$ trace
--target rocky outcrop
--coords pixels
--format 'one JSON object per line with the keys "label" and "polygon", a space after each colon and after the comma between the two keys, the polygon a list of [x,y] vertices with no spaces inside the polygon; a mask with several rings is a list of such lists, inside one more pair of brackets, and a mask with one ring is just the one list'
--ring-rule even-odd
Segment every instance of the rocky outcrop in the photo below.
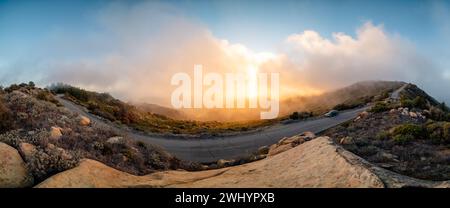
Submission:
{"label": "rocky outcrop", "polygon": [[282,152],[284,152],[305,142],[311,140],[315,138],[315,134],[311,132],[303,132],[305,133],[291,137],[287,137],[282,139],[276,144],[271,145],[268,151],[268,156],[273,156]]}
{"label": "rocky outcrop", "polygon": [[33,180],[30,174],[27,169],[25,164],[20,155],[18,151],[12,147],[4,143],[0,143],[0,188],[15,188],[28,187],[33,184]]}
{"label": "rocky outcrop", "polygon": [[342,156],[339,152],[340,147],[336,145],[327,137],[320,137],[302,144],[289,150],[262,160],[242,165],[220,169],[194,172],[182,171],[165,171],[143,176],[135,176],[114,169],[93,160],[84,160],[78,167],[61,173],[49,178],[37,186],[41,188],[56,187],[373,187],[377,188],[384,187],[383,183],[375,174],[360,163],[350,162],[348,158]]}

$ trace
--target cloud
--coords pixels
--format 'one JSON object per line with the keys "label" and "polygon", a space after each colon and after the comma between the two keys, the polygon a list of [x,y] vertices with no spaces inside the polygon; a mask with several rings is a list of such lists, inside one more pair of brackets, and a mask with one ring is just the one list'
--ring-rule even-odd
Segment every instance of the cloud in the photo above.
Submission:
{"label": "cloud", "polygon": [[449,87],[448,81],[443,78],[443,70],[439,68],[427,57],[421,54],[411,42],[396,34],[388,34],[382,25],[374,25],[370,22],[367,22],[357,29],[355,37],[342,33],[333,33],[331,39],[325,38],[315,31],[308,30],[298,34],[292,34],[286,39],[284,44],[285,48],[283,52],[284,59],[278,70],[288,75],[283,83],[292,86],[289,88],[300,90],[304,88],[328,90],[363,80],[396,80],[416,83],[441,99],[450,99],[443,94],[445,87]]}
{"label": "cloud", "polygon": [[[192,73],[195,64],[203,64],[205,71],[223,72],[242,71],[251,62],[256,62],[266,58],[271,55],[254,53],[244,46],[239,44],[231,44],[227,41],[215,38],[203,25],[183,16],[175,9],[164,4],[156,2],[149,2],[132,6],[115,3],[100,11],[96,19],[101,32],[94,35],[92,40],[77,41],[77,48],[89,48],[89,56],[72,58],[65,61],[54,60],[48,66],[52,69],[46,79],[47,82],[61,81],[94,90],[108,91],[119,97],[130,100],[152,102],[167,105],[170,101],[170,77],[177,72],[185,72]],[[67,51],[73,51],[73,44],[64,47],[64,43],[69,42],[73,39],[78,39],[68,34],[60,34],[57,49],[50,52],[56,54],[63,54]],[[93,47],[93,42],[105,42],[97,48]],[[95,55],[91,57],[93,50]]]}
{"label": "cloud", "polygon": [[390,35],[385,32],[382,25],[375,26],[369,21],[357,30],[355,38],[343,33],[334,33],[332,40],[324,38],[315,31],[306,31],[300,34],[294,34],[289,36],[286,41],[288,49],[286,53],[291,64],[299,73],[299,77],[304,84],[311,86],[316,86],[319,88],[331,88],[344,85],[362,80],[406,80],[415,81],[427,79],[427,74],[434,78],[436,71],[428,60],[417,53],[416,50],[412,44],[396,35]]}

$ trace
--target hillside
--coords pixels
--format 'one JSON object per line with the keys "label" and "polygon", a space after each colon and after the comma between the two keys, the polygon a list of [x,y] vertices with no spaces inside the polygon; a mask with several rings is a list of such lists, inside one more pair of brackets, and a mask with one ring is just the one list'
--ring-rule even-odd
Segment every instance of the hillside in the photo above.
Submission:
{"label": "hillside", "polygon": [[392,100],[388,99],[377,103],[367,112],[363,113],[354,120],[328,130],[322,134],[332,137],[338,143],[348,150],[379,166],[401,174],[417,178],[431,180],[450,180],[450,112],[445,104],[437,102],[435,99],[413,84],[408,84],[400,94],[400,100]]}
{"label": "hillside", "polygon": [[50,91],[35,87],[33,83],[14,85],[0,90],[0,143],[4,143],[19,150],[20,155],[24,158],[24,165],[31,175],[27,176],[37,183],[54,174],[75,167],[81,158],[89,158],[99,161],[119,170],[138,175],[146,174],[161,170],[176,169],[194,169],[198,167],[191,163],[178,160],[159,148],[133,140],[126,135],[122,135],[115,130],[108,127],[91,123],[89,119],[75,114],[60,106],[58,102]]}
{"label": "hillside", "polygon": [[389,96],[389,93],[401,87],[406,83],[391,81],[365,81],[363,82],[359,82],[343,88],[328,92],[318,96],[308,97],[295,97],[284,100],[281,104],[282,114],[290,114],[291,112],[298,111],[314,112],[316,114],[323,114],[331,109],[342,110],[362,106],[370,102],[374,102],[385,99]]}

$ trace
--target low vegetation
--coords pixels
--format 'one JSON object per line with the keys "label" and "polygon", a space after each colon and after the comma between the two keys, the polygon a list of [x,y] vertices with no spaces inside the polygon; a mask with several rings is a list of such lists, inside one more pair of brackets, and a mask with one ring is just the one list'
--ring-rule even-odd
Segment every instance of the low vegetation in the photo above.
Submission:
{"label": "low vegetation", "polygon": [[[396,172],[406,175],[422,179],[437,180],[450,180],[450,123],[447,108],[443,103],[439,104],[433,100],[421,90],[409,86],[407,93],[401,93],[402,97],[400,101],[396,102],[388,101],[382,101],[378,102],[370,109],[368,114],[355,121],[349,121],[344,124],[322,133],[333,138],[345,148],[373,163]],[[420,92],[418,95],[412,92]]]}
{"label": "low vegetation", "polygon": [[[144,143],[138,142],[107,127],[94,124],[84,125],[80,124],[78,115],[58,106],[52,93],[29,84],[13,85],[0,91],[0,141],[18,149],[25,161],[27,166],[37,183],[56,173],[69,169],[77,165],[81,158],[88,158],[96,160],[115,168],[132,174],[143,175],[156,171],[172,169],[180,169],[195,170],[199,169],[199,164],[179,160],[156,147]],[[55,137],[51,135],[52,127],[60,132],[60,136]],[[28,143],[32,150],[25,151],[20,147]]]}
{"label": "low vegetation", "polygon": [[409,142],[418,139],[426,139],[428,138],[428,134],[426,128],[425,129],[422,125],[414,124],[404,124],[396,126],[390,130],[391,134],[390,136],[393,138],[394,141],[402,143]]}
{"label": "low vegetation", "polygon": [[13,122],[13,117],[12,113],[8,107],[4,104],[3,96],[4,95],[0,94],[0,133],[2,133],[12,129],[14,125]]}
{"label": "low vegetation", "polygon": [[293,112],[289,117],[290,119],[295,120],[301,120],[306,119],[312,117],[313,117],[313,113],[311,112]]}
{"label": "low vegetation", "polygon": [[379,113],[387,111],[391,109],[389,105],[386,103],[382,101],[380,101],[374,104],[374,105],[369,111],[373,113]]}
{"label": "low vegetation", "polygon": [[402,107],[406,107],[411,109],[414,108],[422,109],[426,109],[428,108],[428,104],[425,98],[420,96],[416,96],[416,98],[412,99],[408,99],[404,97],[401,98],[400,102]]}

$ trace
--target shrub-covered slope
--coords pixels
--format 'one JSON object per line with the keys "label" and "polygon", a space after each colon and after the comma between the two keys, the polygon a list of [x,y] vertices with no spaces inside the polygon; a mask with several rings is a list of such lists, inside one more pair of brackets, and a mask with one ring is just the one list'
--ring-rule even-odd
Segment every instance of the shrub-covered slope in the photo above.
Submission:
{"label": "shrub-covered slope", "polygon": [[194,164],[178,160],[158,148],[128,138],[107,127],[88,122],[78,115],[71,112],[60,106],[58,102],[50,91],[38,88],[31,84],[13,85],[0,91],[0,141],[9,145],[19,150],[36,182],[40,181],[51,175],[76,166],[80,158],[88,158],[100,161],[114,168],[130,173],[140,175],[147,174],[159,170],[177,169],[181,168],[186,169],[196,168]]}

